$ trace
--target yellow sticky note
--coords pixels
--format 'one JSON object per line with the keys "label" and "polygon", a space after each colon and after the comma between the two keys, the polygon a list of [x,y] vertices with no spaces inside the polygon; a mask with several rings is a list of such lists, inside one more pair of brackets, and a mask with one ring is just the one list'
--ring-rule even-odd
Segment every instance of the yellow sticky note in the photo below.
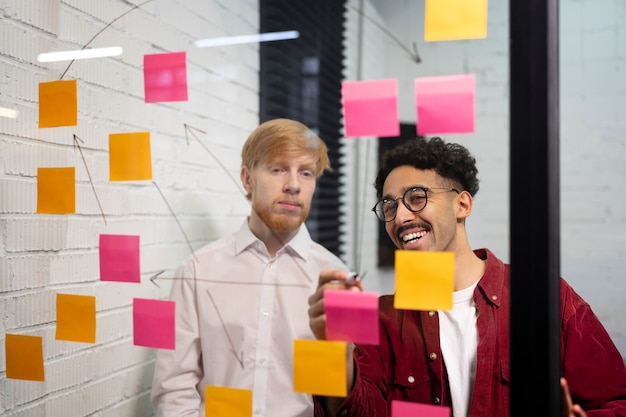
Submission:
{"label": "yellow sticky note", "polygon": [[15,379],[37,381],[44,381],[43,349],[42,344],[42,337],[10,334],[6,334],[5,344],[6,356],[6,377],[10,379]]}
{"label": "yellow sticky note", "polygon": [[37,213],[54,214],[62,214],[75,213],[75,167],[64,167],[62,168],[38,168],[37,179]]}
{"label": "yellow sticky note", "polygon": [[345,397],[347,393],[346,354],[346,343],[337,341],[301,340],[294,340],[294,391],[299,392],[325,396]]}
{"label": "yellow sticky note", "polygon": [[132,133],[118,133],[109,135],[110,180],[111,181],[152,180],[152,167],[150,145],[150,132],[134,132]]}
{"label": "yellow sticky note", "polygon": [[395,253],[395,292],[394,305],[395,309],[418,310],[450,310],[452,306],[454,283],[454,252],[441,252],[398,250]]}
{"label": "yellow sticky note", "polygon": [[76,80],[64,80],[62,81],[45,82],[39,84],[39,128],[66,126],[77,126],[77,89]]}
{"label": "yellow sticky note", "polygon": [[61,340],[90,343],[95,343],[96,331],[96,301],[94,296],[89,296],[65,294],[57,294],[56,301],[57,322],[56,325],[56,340]]}
{"label": "yellow sticky note", "polygon": [[213,417],[252,417],[252,391],[248,390],[206,385],[205,388],[205,415]]}
{"label": "yellow sticky note", "polygon": [[487,33],[487,0],[426,0],[425,7],[425,35],[424,37],[426,41],[440,41],[485,38]]}

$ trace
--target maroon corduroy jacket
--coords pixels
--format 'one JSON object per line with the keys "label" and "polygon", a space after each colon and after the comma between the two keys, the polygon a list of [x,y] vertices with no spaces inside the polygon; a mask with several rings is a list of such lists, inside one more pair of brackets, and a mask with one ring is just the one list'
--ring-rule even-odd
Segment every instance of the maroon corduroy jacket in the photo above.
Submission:
{"label": "maroon corduroy jacket", "polygon": [[[381,346],[360,345],[355,348],[355,382],[351,392],[339,408],[338,416],[385,417],[390,415],[391,400],[395,400],[452,406],[439,341],[439,321],[437,312],[399,310],[393,309],[393,295],[385,295],[379,299]],[[626,416],[626,367],[623,359],[604,328],[589,306],[565,281],[561,280],[560,296],[561,300],[561,375],[567,379],[574,403],[578,403],[587,411],[588,417],[611,416]],[[476,376],[469,417],[488,416],[505,417],[509,415],[510,393],[509,349],[509,267],[488,250],[480,249],[474,252],[482,259],[487,261],[485,273],[474,290],[474,298],[479,313],[477,324],[479,337]],[[315,398],[315,416],[322,417],[324,413],[319,398]]]}

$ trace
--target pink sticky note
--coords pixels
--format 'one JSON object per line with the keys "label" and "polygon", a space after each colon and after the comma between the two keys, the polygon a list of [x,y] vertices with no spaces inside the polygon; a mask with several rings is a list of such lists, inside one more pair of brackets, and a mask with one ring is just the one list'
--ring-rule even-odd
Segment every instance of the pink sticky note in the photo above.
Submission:
{"label": "pink sticky note", "polygon": [[139,236],[127,235],[111,235],[101,234],[99,240],[100,279],[104,281],[129,282],[140,283],[140,255]]}
{"label": "pink sticky note", "polygon": [[175,350],[175,301],[133,298],[133,317],[134,345],[155,348]]}
{"label": "pink sticky note", "polygon": [[417,416],[424,417],[451,417],[451,411],[449,407],[443,406],[439,406],[428,404],[416,403],[392,400],[391,411],[391,417],[413,417]]}
{"label": "pink sticky note", "polygon": [[444,76],[415,78],[415,99],[417,107],[417,135],[452,133],[474,133],[475,107],[475,74],[465,74],[463,75]]}
{"label": "pink sticky note", "polygon": [[145,98],[145,103],[177,101],[188,101],[186,61],[186,52],[176,52],[174,53],[165,53],[144,55],[144,76]]}
{"label": "pink sticky note", "polygon": [[345,137],[366,136],[392,137],[400,135],[400,126],[398,112],[398,79],[366,80],[365,81],[347,82],[342,83],[342,102],[344,111]]}
{"label": "pink sticky note", "polygon": [[379,337],[378,302],[378,294],[374,292],[356,292],[341,290],[324,290],[324,307],[326,315],[327,327],[327,340],[339,340],[365,344],[379,345]]}

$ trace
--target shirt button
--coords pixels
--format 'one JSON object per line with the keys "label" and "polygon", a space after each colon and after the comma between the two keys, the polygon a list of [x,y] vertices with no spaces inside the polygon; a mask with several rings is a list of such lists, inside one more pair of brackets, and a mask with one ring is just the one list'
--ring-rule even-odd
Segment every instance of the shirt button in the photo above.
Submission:
{"label": "shirt button", "polygon": [[432,317],[436,314],[435,313],[434,311],[429,311],[428,315],[430,316],[428,317]]}
{"label": "shirt button", "polygon": [[345,416],[348,412],[348,411],[349,410],[345,409],[341,411],[340,414],[341,416]]}
{"label": "shirt button", "polygon": [[439,397],[435,397],[433,402],[435,403],[433,404],[439,404],[441,403],[441,399]]}
{"label": "shirt button", "polygon": [[435,361],[433,360],[437,359],[437,354],[434,352],[433,352],[429,354],[429,358],[431,361]]}
{"label": "shirt button", "polygon": [[498,296],[497,295],[493,295],[491,296],[492,300],[495,300],[493,301],[497,300]]}
{"label": "shirt button", "polygon": [[411,384],[415,382],[415,379],[411,374],[407,379],[410,384],[411,382]]}

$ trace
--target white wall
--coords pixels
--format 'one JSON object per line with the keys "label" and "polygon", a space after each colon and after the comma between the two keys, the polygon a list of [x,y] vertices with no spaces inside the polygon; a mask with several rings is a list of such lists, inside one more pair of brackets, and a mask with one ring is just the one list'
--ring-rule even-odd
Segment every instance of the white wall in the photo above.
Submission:
{"label": "white wall", "polygon": [[[562,274],[591,305],[609,331],[621,352],[626,357],[626,305],[623,301],[626,297],[626,194],[624,154],[626,145],[626,3],[620,0],[562,0],[560,4],[561,124],[561,242]],[[383,20],[387,29],[408,47],[416,41],[423,62],[417,64],[388,36],[382,48],[366,49],[365,62],[386,62],[385,70],[375,73],[380,78],[399,78],[399,110],[402,122],[415,122],[415,105],[413,95],[413,81],[415,77],[469,73],[476,73],[476,130],[474,134],[444,136],[448,140],[458,142],[469,148],[477,160],[481,188],[475,199],[474,211],[467,225],[472,247],[488,247],[506,262],[509,256],[509,88],[508,1],[489,1],[487,39],[427,43],[423,41],[424,0],[371,0],[376,10],[371,13]],[[373,273],[378,278],[366,280],[365,285],[382,292],[393,291],[393,270],[384,270]],[[362,253],[372,256],[376,238],[364,237]],[[372,190],[366,206],[376,200]]]}
{"label": "white wall", "polygon": [[[154,0],[122,17],[94,39],[90,47],[119,46],[125,48],[121,57],[73,62],[64,78],[78,80],[78,126],[38,129],[38,83],[58,80],[69,62],[46,64],[36,62],[37,53],[81,48],[102,28],[143,1],[101,0],[3,0],[0,4],[0,106],[19,110],[18,119],[0,118],[0,413],[4,416],[150,416],[149,394],[155,350],[133,345],[132,297],[163,298],[170,292],[165,280],[159,289],[148,281],[151,275],[164,269],[167,277],[190,252],[185,233],[194,249],[238,227],[250,208],[242,193],[193,136],[187,144],[184,123],[207,132],[196,136],[228,167],[230,174],[238,179],[241,146],[258,121],[258,45],[197,49],[191,43],[197,38],[258,33],[258,6],[255,0]],[[147,53],[187,51],[189,101],[145,104],[143,87],[143,56]],[[109,182],[108,134],[149,130],[151,137],[153,180],[166,197],[167,204],[151,181]],[[141,284],[99,282],[98,238],[101,233],[140,235]],[[97,323],[96,344],[55,341],[56,293],[96,296]],[[37,167],[76,167],[76,214],[62,215],[37,214]],[[6,379],[5,334],[42,336],[46,382]],[[105,225],[89,181],[86,164],[106,217]],[[85,162],[73,144],[73,134],[81,138]],[[170,205],[182,225],[182,232],[166,204]]]}

